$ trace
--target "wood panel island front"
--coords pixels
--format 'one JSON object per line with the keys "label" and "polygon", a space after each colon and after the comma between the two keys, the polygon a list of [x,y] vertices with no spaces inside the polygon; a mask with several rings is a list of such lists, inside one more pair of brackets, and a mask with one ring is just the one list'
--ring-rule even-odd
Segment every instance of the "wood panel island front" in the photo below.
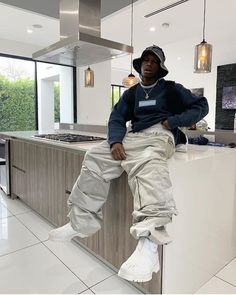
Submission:
{"label": "wood panel island front", "polygon": [[[11,198],[18,197],[34,210],[50,222],[56,226],[61,226],[68,222],[67,211],[67,199],[80,172],[85,152],[83,147],[97,143],[83,144],[62,144],[58,145],[42,141],[34,141],[18,139],[10,139],[11,155]],[[75,238],[75,240],[94,253],[98,257],[115,269],[119,269],[121,265],[132,253],[136,247],[137,241],[130,235],[129,230],[132,221],[133,199],[127,182],[127,178],[125,174],[111,182],[108,199],[103,209],[104,218],[101,230],[94,235],[85,239]],[[140,288],[144,288],[149,293],[161,293],[161,272],[154,275],[152,281],[140,284]],[[159,247],[159,252],[161,260],[162,247]]]}
{"label": "wood panel island front", "polygon": [[[144,292],[151,293],[194,293],[208,280],[227,263],[236,256],[236,221],[234,211],[236,200],[236,149],[189,145],[188,153],[176,153],[169,161],[170,175],[172,180],[174,196],[180,213],[167,228],[174,238],[174,242],[167,246],[159,247],[159,255],[161,263],[161,272],[153,275],[153,279],[149,282],[135,285]],[[0,134],[2,136],[10,138],[11,158],[11,198],[18,197],[47,220],[56,226],[60,226],[68,222],[67,213],[67,200],[80,171],[85,152],[97,143],[64,144],[32,138],[30,133],[9,132]],[[127,177],[124,172],[120,177],[112,181],[107,201],[103,209],[104,218],[101,230],[91,237],[86,239],[76,239],[77,242],[114,269],[118,269],[133,251],[137,243],[130,234],[129,231],[132,221],[133,199],[127,181]]]}

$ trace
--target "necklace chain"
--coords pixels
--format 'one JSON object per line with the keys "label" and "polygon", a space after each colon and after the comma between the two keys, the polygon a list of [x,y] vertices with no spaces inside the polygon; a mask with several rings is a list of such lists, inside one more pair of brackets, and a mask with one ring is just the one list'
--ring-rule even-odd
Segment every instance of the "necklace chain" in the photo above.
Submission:
{"label": "necklace chain", "polygon": [[157,82],[152,86],[154,87],[150,87],[152,88],[148,90],[150,91],[146,91],[144,87],[141,85],[143,90],[145,94],[145,99],[148,99],[151,92],[154,88],[156,86]]}

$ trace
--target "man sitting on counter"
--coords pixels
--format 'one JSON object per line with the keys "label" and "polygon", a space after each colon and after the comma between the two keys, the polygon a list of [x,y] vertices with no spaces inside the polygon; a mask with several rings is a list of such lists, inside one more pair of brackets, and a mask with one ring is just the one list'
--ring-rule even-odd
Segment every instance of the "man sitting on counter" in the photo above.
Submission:
{"label": "man sitting on counter", "polygon": [[[97,232],[101,227],[102,209],[107,197],[111,180],[117,178],[125,171],[128,176],[129,185],[134,198],[133,224],[130,230],[131,235],[138,240],[136,249],[126,262],[121,265],[118,275],[126,280],[138,282],[151,281],[153,272],[158,272],[160,268],[158,257],[157,246],[170,243],[173,239],[167,234],[166,225],[172,221],[172,216],[178,214],[173,196],[167,161],[175,153],[175,146],[181,143],[186,143],[186,137],[178,127],[190,127],[208,114],[208,104],[206,98],[196,96],[180,84],[162,78],[167,75],[168,71],[165,65],[165,55],[160,47],[153,45],[144,50],[141,57],[133,60],[134,69],[140,74],[141,82],[125,91],[111,113],[108,125],[108,140],[99,144],[86,153],[83,163],[81,172],[68,199],[69,214],[70,222],[63,226],[50,232],[49,239],[57,241],[65,241],[77,236],[82,238],[90,236]],[[130,120],[132,125],[132,131],[127,133],[126,124]]]}

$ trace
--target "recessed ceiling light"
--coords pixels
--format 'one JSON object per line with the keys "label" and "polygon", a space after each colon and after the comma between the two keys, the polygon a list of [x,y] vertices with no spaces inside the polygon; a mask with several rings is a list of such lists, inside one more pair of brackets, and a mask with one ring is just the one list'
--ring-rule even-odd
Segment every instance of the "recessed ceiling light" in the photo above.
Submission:
{"label": "recessed ceiling light", "polygon": [[181,60],[181,57],[177,57],[177,60]]}
{"label": "recessed ceiling light", "polygon": [[156,31],[156,28],[154,27],[150,27],[149,30],[150,31],[152,32]]}
{"label": "recessed ceiling light", "polygon": [[27,29],[27,33],[29,33],[29,34],[33,33],[33,30],[31,29]]}
{"label": "recessed ceiling light", "polygon": [[39,24],[34,24],[31,26],[38,29],[43,28],[43,26]]}
{"label": "recessed ceiling light", "polygon": [[162,27],[165,28],[167,28],[171,25],[169,23],[165,22],[166,23],[162,23]]}

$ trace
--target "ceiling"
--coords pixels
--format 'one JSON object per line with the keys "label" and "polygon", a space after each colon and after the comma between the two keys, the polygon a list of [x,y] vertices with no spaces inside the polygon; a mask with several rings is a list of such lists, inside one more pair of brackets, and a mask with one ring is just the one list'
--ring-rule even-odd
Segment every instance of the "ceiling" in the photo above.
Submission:
{"label": "ceiling", "polygon": [[[4,1],[0,1],[0,2],[20,8],[41,14],[55,18],[59,19],[59,4],[60,0],[7,0],[2,0]],[[132,0],[101,0],[101,16],[102,18],[130,4]],[[134,0],[135,3],[138,0]]]}
{"label": "ceiling", "polygon": [[[192,47],[202,41],[203,9],[203,0],[190,0],[180,5],[155,15],[149,18],[143,16],[178,0],[139,0],[134,3],[134,38],[133,42],[135,54],[139,54],[145,47],[153,44],[157,44],[165,48],[167,46],[183,40],[191,40]],[[38,46],[39,49],[47,46],[59,40],[59,20],[55,18],[59,8],[58,4],[59,0],[6,0],[0,2],[0,38],[12,40]],[[216,45],[227,48],[232,48],[236,47],[236,33],[235,35],[236,21],[235,15],[236,7],[236,0],[207,0],[206,23],[206,40],[216,48]],[[101,33],[102,37],[108,39],[127,44],[131,43],[131,5],[125,6],[132,1],[121,0],[102,0],[103,14]],[[33,29],[32,35],[26,32],[26,28],[32,28],[32,24],[40,24],[44,27],[41,29]],[[157,30],[150,33],[149,28],[153,25]],[[169,23],[169,28],[163,27],[163,23]],[[183,47],[175,54],[181,54]],[[129,63],[124,59],[127,68]],[[20,9],[16,8],[13,4],[21,7]],[[50,15],[50,17],[44,15]]]}

